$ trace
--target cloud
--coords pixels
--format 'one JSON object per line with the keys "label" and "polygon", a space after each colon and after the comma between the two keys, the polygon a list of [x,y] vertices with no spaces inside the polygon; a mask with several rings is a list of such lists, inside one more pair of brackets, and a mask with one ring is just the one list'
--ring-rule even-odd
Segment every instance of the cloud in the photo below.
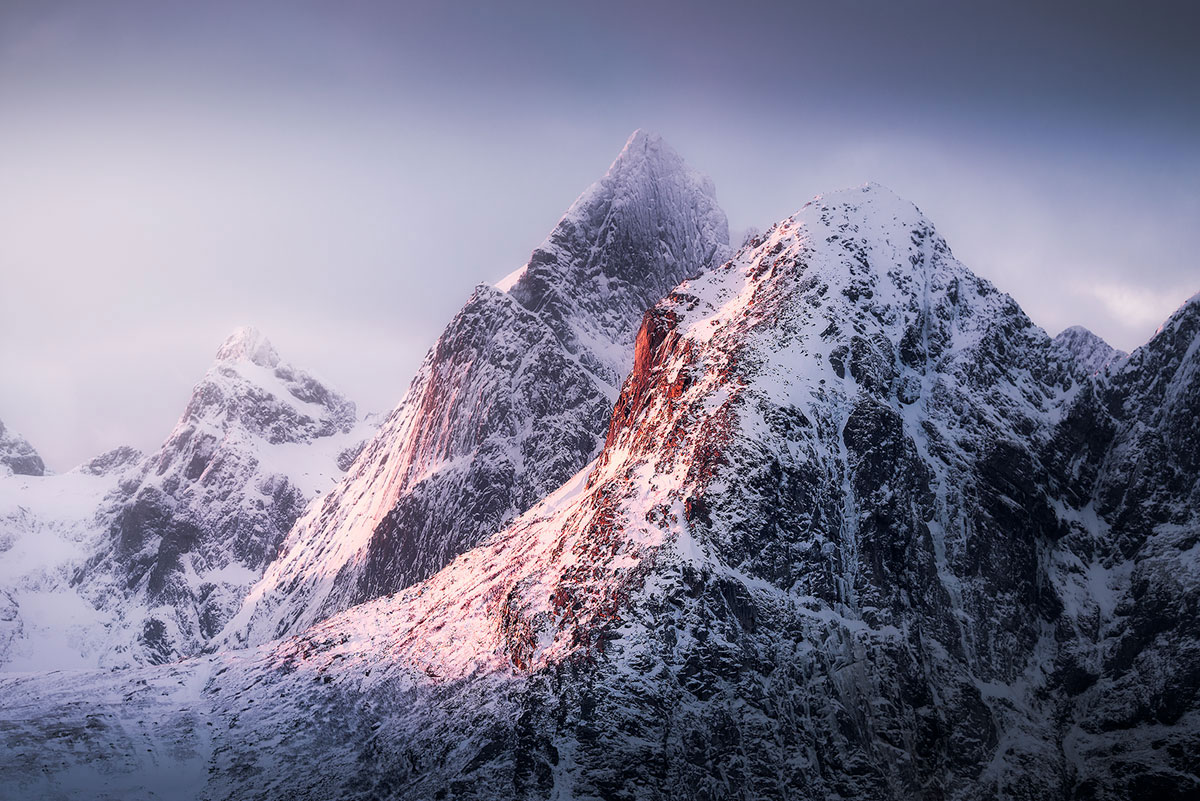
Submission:
{"label": "cloud", "polygon": [[1110,315],[1129,328],[1148,329],[1156,328],[1179,307],[1181,300],[1189,296],[1190,292],[1185,288],[1176,288],[1165,291],[1134,284],[1110,281],[1095,282],[1081,282],[1076,285],[1076,291],[1085,296],[1098,300]]}

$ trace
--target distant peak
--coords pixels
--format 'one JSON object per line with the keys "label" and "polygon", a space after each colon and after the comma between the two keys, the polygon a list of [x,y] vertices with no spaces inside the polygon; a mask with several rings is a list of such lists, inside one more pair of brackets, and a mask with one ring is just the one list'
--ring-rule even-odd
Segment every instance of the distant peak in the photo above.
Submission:
{"label": "distant peak", "polygon": [[1065,329],[1053,338],[1054,345],[1062,351],[1068,353],[1091,373],[1095,373],[1125,358],[1128,354],[1111,346],[1102,338],[1083,326],[1075,325]]}
{"label": "distant peak", "polygon": [[665,144],[659,134],[655,133],[639,128],[631,133],[626,142],[622,152],[629,150],[647,149]]}
{"label": "distant peak", "polygon": [[1057,340],[1080,339],[1095,340],[1100,340],[1100,337],[1085,327],[1080,325],[1074,325],[1064,329],[1054,338]]}
{"label": "distant peak", "polygon": [[664,164],[681,171],[688,170],[682,158],[660,135],[639,129],[631,134],[610,168],[609,174],[617,172],[627,165],[649,163]]}
{"label": "distant peak", "polygon": [[273,368],[279,365],[280,360],[276,351],[268,339],[259,331],[253,327],[245,326],[237,329],[226,339],[217,352],[216,357],[219,361],[247,360],[262,367]]}
{"label": "distant peak", "polygon": [[45,474],[45,466],[41,458],[30,444],[21,436],[10,430],[0,420],[0,475],[11,472],[19,475],[40,476]]}

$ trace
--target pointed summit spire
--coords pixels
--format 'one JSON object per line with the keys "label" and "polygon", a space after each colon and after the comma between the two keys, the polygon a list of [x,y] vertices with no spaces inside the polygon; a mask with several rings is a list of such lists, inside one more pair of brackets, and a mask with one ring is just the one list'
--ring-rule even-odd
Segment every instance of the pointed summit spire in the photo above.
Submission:
{"label": "pointed summit spire", "polygon": [[[710,179],[690,168],[685,161],[659,134],[637,129],[630,135],[622,149],[612,163],[601,184],[608,182],[627,185],[635,182],[658,183],[665,181],[671,183],[682,181],[708,196],[715,196],[715,188]],[[573,209],[589,196],[590,190],[580,197]]]}
{"label": "pointed summit spire", "polygon": [[728,220],[717,202],[713,181],[693,170],[659,135],[636,129],[603,177],[580,195],[539,248],[534,251],[526,267],[505,279],[501,284],[518,303],[540,315],[569,353],[616,388],[627,367],[624,352],[590,349],[597,329],[607,332],[603,338],[630,345],[644,311],[685,278],[722,261],[729,252]]}
{"label": "pointed summit spire", "polygon": [[682,165],[683,161],[678,155],[663,139],[659,134],[650,132],[639,128],[630,135],[622,149],[614,161],[613,166],[624,163],[656,157],[664,157],[668,160]]}
{"label": "pointed summit spire", "polygon": [[227,630],[229,641],[255,643],[299,630],[341,609],[401,589],[427,577],[526,510],[589,462],[603,441],[613,403],[632,358],[637,331],[644,313],[684,278],[721,262],[728,252],[728,223],[716,200],[712,182],[691,170],[658,136],[636,130],[605,175],[582,194],[524,266],[493,287],[480,286],[435,343],[401,403],[324,504],[310,508],[288,535],[288,543]]}
{"label": "pointed summit spire", "polygon": [[216,359],[220,361],[232,361],[244,359],[262,367],[274,368],[279,365],[280,359],[275,349],[268,339],[258,329],[248,326],[243,326],[234,330],[217,351]]}

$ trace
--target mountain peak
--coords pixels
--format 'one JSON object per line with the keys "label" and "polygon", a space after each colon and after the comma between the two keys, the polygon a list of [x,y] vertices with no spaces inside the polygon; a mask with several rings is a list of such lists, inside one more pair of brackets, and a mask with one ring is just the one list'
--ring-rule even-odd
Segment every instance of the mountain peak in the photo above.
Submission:
{"label": "mountain peak", "polygon": [[40,476],[44,474],[46,468],[41,458],[34,448],[22,437],[11,430],[7,430],[4,424],[0,420],[0,474],[9,472],[20,475]]}
{"label": "mountain peak", "polygon": [[1085,368],[1089,374],[1094,374],[1102,371],[1108,366],[1125,358],[1128,354],[1113,347],[1100,337],[1085,327],[1076,325],[1067,328],[1054,337],[1053,344],[1060,351],[1070,354],[1072,358]]}
{"label": "mountain peak", "polygon": [[817,195],[805,206],[832,207],[840,205],[851,207],[861,214],[880,222],[894,220],[904,223],[920,221],[925,219],[924,215],[915,204],[899,195],[885,185],[872,181],[863,184]]}
{"label": "mountain peak", "polygon": [[659,134],[650,132],[639,128],[630,135],[614,162],[614,163],[643,158],[649,155],[665,155],[678,157],[674,150],[667,144]]}
{"label": "mountain peak", "polygon": [[261,367],[274,368],[279,365],[280,359],[276,350],[267,338],[255,328],[248,326],[243,326],[234,330],[223,343],[216,353],[216,360],[223,361],[247,360]]}
{"label": "mountain peak", "polygon": [[708,178],[692,170],[678,153],[658,134],[639,129],[633,132],[610,166],[604,180],[625,183],[635,176],[644,181],[662,181],[665,176],[677,175],[690,180],[703,187],[705,193],[714,194],[715,190]]}
{"label": "mountain peak", "polygon": [[715,185],[709,178],[691,169],[680,156],[656,134],[635,130],[604,176],[581,194],[523,268],[498,283],[517,302],[540,315],[572,356],[615,388],[627,368],[624,346],[631,345],[642,313],[681,280],[723,260],[728,253],[728,220],[716,201]]}

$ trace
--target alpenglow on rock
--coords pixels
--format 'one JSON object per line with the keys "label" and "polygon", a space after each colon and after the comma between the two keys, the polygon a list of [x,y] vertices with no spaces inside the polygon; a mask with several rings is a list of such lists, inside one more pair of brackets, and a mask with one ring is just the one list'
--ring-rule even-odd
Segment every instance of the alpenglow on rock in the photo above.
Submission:
{"label": "alpenglow on rock", "polygon": [[[0,745],[17,755],[0,766],[0,782],[28,793],[51,786],[42,764],[66,765],[100,785],[129,787],[139,776],[136,760],[113,758],[115,742],[154,740],[162,765],[176,765],[187,793],[209,799],[323,798],[988,799],[1194,797],[1200,786],[1194,757],[1200,729],[1196,691],[1196,420],[1200,415],[1200,303],[1188,304],[1107,379],[1078,368],[1005,295],[964,268],[920,211],[877,186],[824,195],[747,245],[729,263],[684,283],[647,314],[599,458],[510,525],[416,586],[346,611],[280,642],[128,675],[82,674],[1,680]],[[104,725],[85,725],[78,698],[103,699],[87,707]],[[1152,447],[1162,464],[1146,465],[1134,451]]]}
{"label": "alpenglow on rock", "polygon": [[728,255],[728,225],[710,180],[692,171],[660,137],[635,131],[604,177],[579,197],[525,266],[496,286],[480,285],[430,350],[404,398],[334,492],[302,517],[227,633],[228,642],[260,642],[300,630],[337,611],[423,580],[522,512],[583,467],[598,452],[617,392],[630,360],[641,315],[682,279],[718,263]]}
{"label": "alpenglow on rock", "polygon": [[[104,532],[95,554],[76,570],[71,584],[90,604],[114,617],[112,643],[100,663],[161,662],[195,654],[224,626],[254,582],[277,553],[280,542],[307,502],[333,486],[339,455],[361,443],[370,433],[357,419],[355,405],[311,376],[281,361],[268,339],[252,328],[236,330],[219,348],[215,363],[195,388],[182,417],[159,451],[151,456],[103,502],[95,524]],[[122,451],[101,458],[103,465],[126,458]]]}

